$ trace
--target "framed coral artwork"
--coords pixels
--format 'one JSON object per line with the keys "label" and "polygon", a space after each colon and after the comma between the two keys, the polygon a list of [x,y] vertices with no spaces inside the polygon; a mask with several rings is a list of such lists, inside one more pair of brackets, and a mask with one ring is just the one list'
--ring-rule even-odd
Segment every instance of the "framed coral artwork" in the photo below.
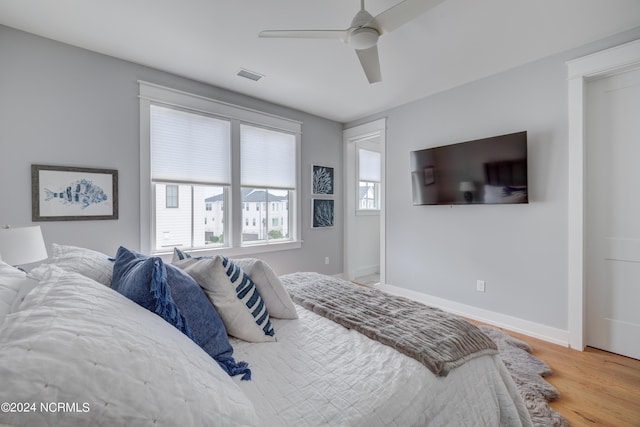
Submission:
{"label": "framed coral artwork", "polygon": [[334,226],[334,200],[328,199],[312,199],[312,228],[325,228]]}
{"label": "framed coral artwork", "polygon": [[31,168],[32,194],[32,221],[102,220],[107,219],[118,219],[118,170],[41,165],[33,164]]}
{"label": "framed coral artwork", "polygon": [[334,195],[334,168],[332,167],[316,165],[312,165],[312,195]]}

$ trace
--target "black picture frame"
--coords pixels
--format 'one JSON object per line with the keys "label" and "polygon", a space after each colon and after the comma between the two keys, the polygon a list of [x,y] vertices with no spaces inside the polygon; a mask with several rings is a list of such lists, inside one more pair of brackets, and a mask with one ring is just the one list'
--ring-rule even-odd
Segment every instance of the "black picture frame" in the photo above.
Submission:
{"label": "black picture frame", "polygon": [[335,212],[335,204],[333,199],[316,199],[312,199],[312,228],[329,228],[334,226]]}
{"label": "black picture frame", "polygon": [[311,194],[315,196],[330,195],[334,194],[335,181],[334,176],[334,169],[333,167],[317,165],[312,165],[312,185]]}

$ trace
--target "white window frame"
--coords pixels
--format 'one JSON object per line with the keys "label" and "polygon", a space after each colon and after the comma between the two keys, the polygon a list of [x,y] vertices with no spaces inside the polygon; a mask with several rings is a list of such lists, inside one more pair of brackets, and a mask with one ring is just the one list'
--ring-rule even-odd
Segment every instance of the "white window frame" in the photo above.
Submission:
{"label": "white window frame", "polygon": [[[151,177],[150,108],[152,104],[161,105],[216,116],[230,121],[232,130],[232,182],[227,203],[231,205],[225,216],[229,234],[225,234],[225,246],[221,247],[194,250],[203,255],[211,255],[221,253],[231,256],[295,249],[302,247],[301,234],[301,175],[300,171],[302,123],[298,121],[192,94],[139,80],[140,131],[140,248],[143,253],[152,253],[152,238],[155,228],[155,220],[153,207],[155,203]],[[275,130],[294,134],[296,138],[296,190],[291,192],[290,205],[295,209],[290,227],[291,239],[283,242],[243,245],[241,240],[243,214],[240,181],[240,124],[256,125]],[[154,254],[162,255],[164,252],[153,251]]]}
{"label": "white window frame", "polygon": [[[167,184],[165,189],[166,193],[166,208],[169,209],[176,209],[180,207],[180,205],[179,201],[180,197],[179,186],[174,184]],[[172,203],[170,205],[170,196],[169,198],[170,189],[173,190],[175,189],[175,196],[172,193],[171,197],[171,201],[173,202],[175,197],[175,203],[176,204]]]}

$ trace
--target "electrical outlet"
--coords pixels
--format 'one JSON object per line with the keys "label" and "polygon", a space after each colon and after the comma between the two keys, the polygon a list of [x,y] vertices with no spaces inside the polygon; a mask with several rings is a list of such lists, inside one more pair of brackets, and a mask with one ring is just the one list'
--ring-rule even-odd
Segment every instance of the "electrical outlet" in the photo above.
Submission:
{"label": "electrical outlet", "polygon": [[325,257],[325,265],[329,265],[330,264],[330,260],[329,257]]}
{"label": "electrical outlet", "polygon": [[479,292],[485,292],[485,281],[481,280],[477,280],[476,286],[476,290]]}

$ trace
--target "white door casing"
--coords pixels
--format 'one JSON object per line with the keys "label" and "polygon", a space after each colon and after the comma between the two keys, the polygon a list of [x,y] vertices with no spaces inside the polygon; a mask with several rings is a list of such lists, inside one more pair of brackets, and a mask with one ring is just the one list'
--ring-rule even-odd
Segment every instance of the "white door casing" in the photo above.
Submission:
{"label": "white door casing", "polygon": [[356,272],[354,255],[358,249],[358,239],[355,232],[357,229],[354,223],[356,219],[355,213],[357,200],[355,188],[355,166],[356,142],[374,138],[378,142],[381,155],[381,175],[380,196],[379,235],[380,254],[379,261],[380,283],[385,283],[385,176],[386,119],[381,119],[344,130],[343,134],[344,154],[344,177],[345,211],[344,215],[345,221],[344,246],[344,270],[343,275],[346,280],[353,280]]}

